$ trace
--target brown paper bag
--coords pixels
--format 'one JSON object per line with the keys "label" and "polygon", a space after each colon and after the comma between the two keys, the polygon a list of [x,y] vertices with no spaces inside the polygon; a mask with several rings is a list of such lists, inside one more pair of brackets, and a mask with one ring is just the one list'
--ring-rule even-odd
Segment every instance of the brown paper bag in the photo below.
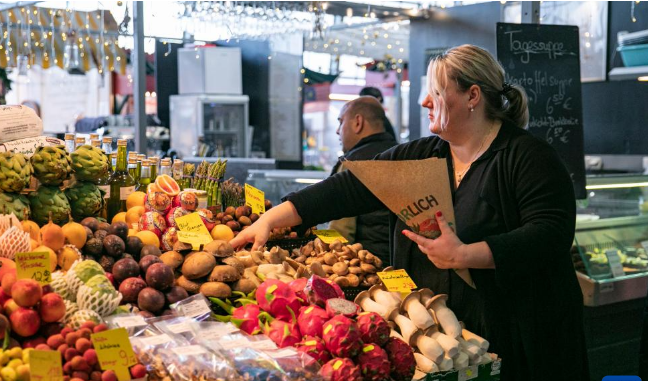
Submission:
{"label": "brown paper bag", "polygon": [[[344,166],[354,174],[370,191],[417,234],[433,239],[438,237],[441,233],[435,217],[436,211],[441,211],[450,226],[454,227],[455,222],[450,183],[446,158],[430,158],[422,160],[390,161],[377,160],[359,161],[345,161]],[[474,284],[467,270],[455,270],[470,285],[474,288]]]}

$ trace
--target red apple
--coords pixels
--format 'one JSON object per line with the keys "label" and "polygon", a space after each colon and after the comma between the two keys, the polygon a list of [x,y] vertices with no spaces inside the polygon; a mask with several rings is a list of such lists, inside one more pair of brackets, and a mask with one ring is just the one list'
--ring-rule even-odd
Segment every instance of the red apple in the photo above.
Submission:
{"label": "red apple", "polygon": [[43,296],[39,307],[39,311],[43,322],[50,323],[55,322],[59,320],[65,316],[66,310],[65,304],[61,296],[54,293],[50,293]]}
{"label": "red apple", "polygon": [[19,307],[17,310],[10,314],[10,318],[12,331],[19,335],[23,337],[28,337],[33,335],[37,333],[40,327],[41,320],[37,312],[34,310],[22,307]]}
{"label": "red apple", "polygon": [[11,289],[14,283],[16,282],[17,278],[17,272],[15,269],[11,269],[5,273],[2,279],[1,284],[2,288],[6,294],[11,294]]}
{"label": "red apple", "polygon": [[22,307],[32,307],[36,305],[41,299],[43,295],[43,291],[41,285],[37,281],[30,279],[21,279],[16,281],[13,285],[11,289],[11,293],[12,297],[17,304]]}

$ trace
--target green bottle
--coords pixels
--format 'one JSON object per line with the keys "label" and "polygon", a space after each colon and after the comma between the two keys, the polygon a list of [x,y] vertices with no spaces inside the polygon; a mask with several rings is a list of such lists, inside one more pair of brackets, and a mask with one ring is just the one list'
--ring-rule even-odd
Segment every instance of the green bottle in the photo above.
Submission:
{"label": "green bottle", "polygon": [[137,184],[139,180],[139,172],[137,166],[137,155],[131,155],[128,159],[128,171],[131,176],[135,181]]}
{"label": "green bottle", "polygon": [[150,161],[146,159],[142,161],[142,166],[140,178],[138,184],[137,190],[139,191],[146,192],[148,185],[152,182]]}
{"label": "green bottle", "polygon": [[151,182],[155,182],[156,177],[157,178],[159,163],[160,159],[156,156],[152,156],[149,158],[150,166],[151,178]]}
{"label": "green bottle", "polygon": [[126,200],[130,194],[134,192],[137,184],[133,177],[129,174],[127,166],[127,150],[126,146],[128,141],[124,139],[120,139],[117,144],[118,148],[116,169],[112,174],[110,178],[110,196],[108,200],[108,221],[111,221],[112,219],[117,213],[126,211]]}

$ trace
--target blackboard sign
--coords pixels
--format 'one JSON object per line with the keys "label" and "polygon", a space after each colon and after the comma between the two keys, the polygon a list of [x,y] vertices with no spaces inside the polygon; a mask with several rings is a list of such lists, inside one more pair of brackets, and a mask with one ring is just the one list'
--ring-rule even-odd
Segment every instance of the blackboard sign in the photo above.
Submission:
{"label": "blackboard sign", "polygon": [[545,140],[554,147],[564,161],[573,181],[576,198],[581,199],[586,198],[583,137],[582,96],[581,92],[579,52],[579,28],[574,26],[497,23],[497,55],[506,72],[506,82],[521,85],[526,90],[529,100],[529,132]]}

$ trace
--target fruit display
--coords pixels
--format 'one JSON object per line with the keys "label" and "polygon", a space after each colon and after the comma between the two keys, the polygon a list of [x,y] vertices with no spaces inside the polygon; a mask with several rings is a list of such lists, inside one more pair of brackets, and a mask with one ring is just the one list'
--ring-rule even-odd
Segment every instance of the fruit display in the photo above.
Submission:
{"label": "fruit display", "polygon": [[64,192],[55,186],[49,186],[41,185],[35,192],[31,192],[28,197],[31,205],[31,219],[40,225],[46,224],[50,219],[55,223],[61,225],[67,222],[71,213],[71,209],[70,204]]}
{"label": "fruit display", "polygon": [[291,255],[293,260],[299,264],[306,266],[310,273],[333,280],[342,287],[372,286],[381,283],[376,273],[382,270],[383,264],[380,258],[363,249],[363,245],[359,243],[348,245],[336,240],[329,245],[317,238],[298,249],[293,250]]}
{"label": "fruit display", "polygon": [[72,167],[77,180],[95,183],[95,184],[108,173],[109,165],[109,160],[107,155],[99,148],[88,145],[82,145],[73,152],[71,154]]}
{"label": "fruit display", "polygon": [[47,185],[57,186],[63,183],[68,177],[72,170],[72,161],[70,156],[65,149],[65,145],[59,145],[55,146],[45,146],[37,148],[34,154],[30,159],[31,164],[33,168],[34,175],[42,184]]}
{"label": "fruit display", "polygon": [[18,193],[20,192],[29,185],[33,169],[31,163],[22,153],[0,152],[0,191],[11,193]]}
{"label": "fruit display", "polygon": [[[612,272],[608,262],[607,250],[595,246],[591,251],[581,246],[573,246],[571,251],[574,265],[577,271],[596,277],[607,278],[612,278]],[[648,271],[648,255],[643,247],[637,247],[617,245],[622,248],[615,249],[617,254],[623,267],[624,272],[629,273]],[[584,258],[587,262],[587,265],[583,262]]]}
{"label": "fruit display", "polygon": [[[446,306],[447,295],[443,294],[435,295],[430,289],[423,289],[413,292],[402,298],[400,293],[389,292],[381,285],[375,285],[370,290],[359,293],[354,301],[366,312],[370,312],[388,321],[393,328],[389,333],[390,339],[398,338],[417,350],[414,356],[417,369],[420,373],[418,379],[426,373],[431,373],[463,369],[471,365],[487,364],[497,359],[497,355],[487,352],[489,347],[488,341],[465,329],[457,319],[453,311]],[[382,337],[387,332],[383,329]]]}

